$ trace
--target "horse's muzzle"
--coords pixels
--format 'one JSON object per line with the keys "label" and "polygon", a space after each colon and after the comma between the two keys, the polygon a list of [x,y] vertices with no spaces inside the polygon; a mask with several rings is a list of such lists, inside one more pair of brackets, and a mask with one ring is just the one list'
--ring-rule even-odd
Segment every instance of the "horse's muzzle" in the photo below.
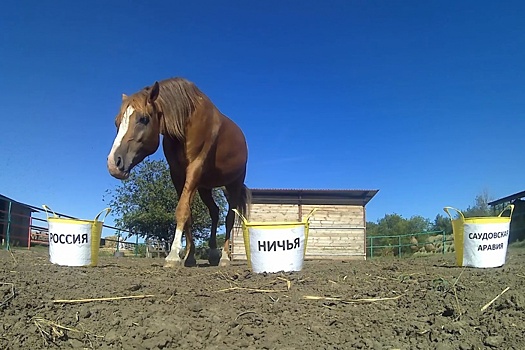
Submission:
{"label": "horse's muzzle", "polygon": [[126,171],[121,158],[119,157],[118,156],[119,160],[115,165],[115,161],[110,158],[109,156],[108,160],[107,165],[109,173],[114,177],[121,180],[124,180],[128,178],[130,174],[129,171]]}

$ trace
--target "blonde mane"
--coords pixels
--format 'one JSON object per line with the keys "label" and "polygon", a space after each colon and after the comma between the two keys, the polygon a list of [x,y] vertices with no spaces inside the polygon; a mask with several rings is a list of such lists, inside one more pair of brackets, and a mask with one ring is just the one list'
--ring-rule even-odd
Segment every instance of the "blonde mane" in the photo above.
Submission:
{"label": "blonde mane", "polygon": [[[160,126],[160,133],[167,134],[180,140],[185,140],[185,127],[186,123],[198,106],[202,104],[207,98],[196,86],[194,83],[182,78],[172,78],[159,82],[160,89],[158,98],[155,102],[162,114]],[[145,102],[151,89],[149,86],[145,88],[129,97],[127,104],[122,106],[124,112],[128,106],[132,106],[135,110],[144,111],[146,107]]]}

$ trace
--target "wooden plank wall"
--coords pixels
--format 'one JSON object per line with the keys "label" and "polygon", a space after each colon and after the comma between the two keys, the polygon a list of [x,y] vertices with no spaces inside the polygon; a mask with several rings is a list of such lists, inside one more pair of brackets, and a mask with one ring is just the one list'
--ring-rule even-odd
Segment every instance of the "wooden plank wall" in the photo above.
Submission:
{"label": "wooden plank wall", "polygon": [[[317,210],[310,220],[310,227],[305,259],[366,259],[365,247],[366,241],[364,214],[364,207],[360,206],[338,205],[303,205],[263,204],[253,204],[251,208],[250,221],[266,222],[270,223],[282,221],[302,221],[315,207]],[[233,231],[233,249],[232,256],[234,260],[246,260],[243,236],[241,228],[237,226]]]}

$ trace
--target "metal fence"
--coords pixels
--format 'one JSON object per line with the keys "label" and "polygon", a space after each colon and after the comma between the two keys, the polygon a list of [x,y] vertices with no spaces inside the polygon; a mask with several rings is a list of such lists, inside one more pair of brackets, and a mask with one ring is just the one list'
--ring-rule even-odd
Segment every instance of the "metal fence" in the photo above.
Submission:
{"label": "metal fence", "polygon": [[[8,200],[4,210],[0,205],[0,230],[1,246],[5,249],[10,249],[14,246],[29,248],[38,245],[48,245],[48,226],[45,211],[40,208]],[[433,252],[446,253],[446,243],[451,241],[451,238],[447,238],[444,231],[430,231],[410,234],[394,235],[375,235],[366,237],[367,247],[366,246],[367,257],[388,256],[405,256],[410,255],[429,245],[439,246]],[[146,244],[139,242],[139,236],[128,230],[123,230],[116,227],[104,224],[102,229],[111,231],[110,236],[116,237],[116,239],[105,237],[101,238],[101,246],[105,246],[105,241],[114,242],[114,252],[125,250],[136,256],[144,254],[141,247],[146,251]],[[24,206],[30,209],[30,216],[12,212],[13,203]],[[77,218],[59,213],[55,213],[59,217],[73,219]],[[431,243],[427,237],[434,236]],[[23,226],[20,222],[28,223]],[[436,241],[438,234],[440,239]]]}
{"label": "metal fence", "polygon": [[[31,249],[31,247],[49,244],[48,225],[45,211],[37,207],[16,202],[8,199],[4,199],[5,205],[0,206],[0,243],[1,247],[8,250],[14,247]],[[101,246],[105,245],[105,242],[114,242],[114,251],[117,252],[124,250],[132,252],[136,257],[139,253],[140,247],[145,244],[139,242],[139,235],[134,234],[129,230],[124,230],[104,223],[103,228],[104,232],[110,231],[109,235],[101,238]],[[26,208],[27,214],[18,213],[13,210],[15,206]],[[78,219],[58,212],[54,213],[59,217],[71,219]],[[106,237],[111,236],[116,237],[116,239]]]}
{"label": "metal fence", "polygon": [[[424,248],[428,248],[428,250],[434,253],[445,253],[447,242],[451,242],[451,239],[446,235],[444,231],[430,231],[425,232],[397,235],[381,235],[367,236],[367,257],[373,258],[379,256],[392,256],[392,255],[400,257],[414,254]],[[440,239],[436,241],[436,236],[440,235]],[[434,236],[431,241],[427,238]],[[437,244],[440,249],[435,249]]]}

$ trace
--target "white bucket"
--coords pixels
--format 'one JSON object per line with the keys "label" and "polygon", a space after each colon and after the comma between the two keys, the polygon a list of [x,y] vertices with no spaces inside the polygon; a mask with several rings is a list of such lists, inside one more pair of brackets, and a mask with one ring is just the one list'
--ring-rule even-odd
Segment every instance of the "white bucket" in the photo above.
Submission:
{"label": "white bucket", "polygon": [[[103,224],[105,218],[112,209],[107,208],[102,211],[96,216],[94,220],[82,220],[76,219],[60,218],[51,210],[47,206],[42,205],[46,212],[49,230],[49,254],[51,263],[66,266],[96,266],[98,263],[98,255]],[[100,215],[105,212],[102,221],[98,221]],[[48,211],[53,212],[53,216],[51,218]]]}
{"label": "white bucket", "polygon": [[[488,268],[499,267],[505,264],[508,242],[511,218],[514,206],[510,205],[496,217],[475,217],[465,218],[461,211],[452,207],[445,207],[444,210],[450,217],[452,221],[457,265],[480,268]],[[448,210],[455,210],[458,214],[458,219],[454,219]],[[509,217],[504,217],[500,216],[508,209],[510,209]]]}
{"label": "white bucket", "polygon": [[273,223],[253,222],[249,222],[237,211],[235,211],[242,221],[243,231],[243,235],[248,262],[253,272],[258,273],[273,273],[283,271],[287,272],[292,271],[298,271],[302,270],[308,237],[309,219],[315,211],[315,209],[301,222],[279,222]]}

